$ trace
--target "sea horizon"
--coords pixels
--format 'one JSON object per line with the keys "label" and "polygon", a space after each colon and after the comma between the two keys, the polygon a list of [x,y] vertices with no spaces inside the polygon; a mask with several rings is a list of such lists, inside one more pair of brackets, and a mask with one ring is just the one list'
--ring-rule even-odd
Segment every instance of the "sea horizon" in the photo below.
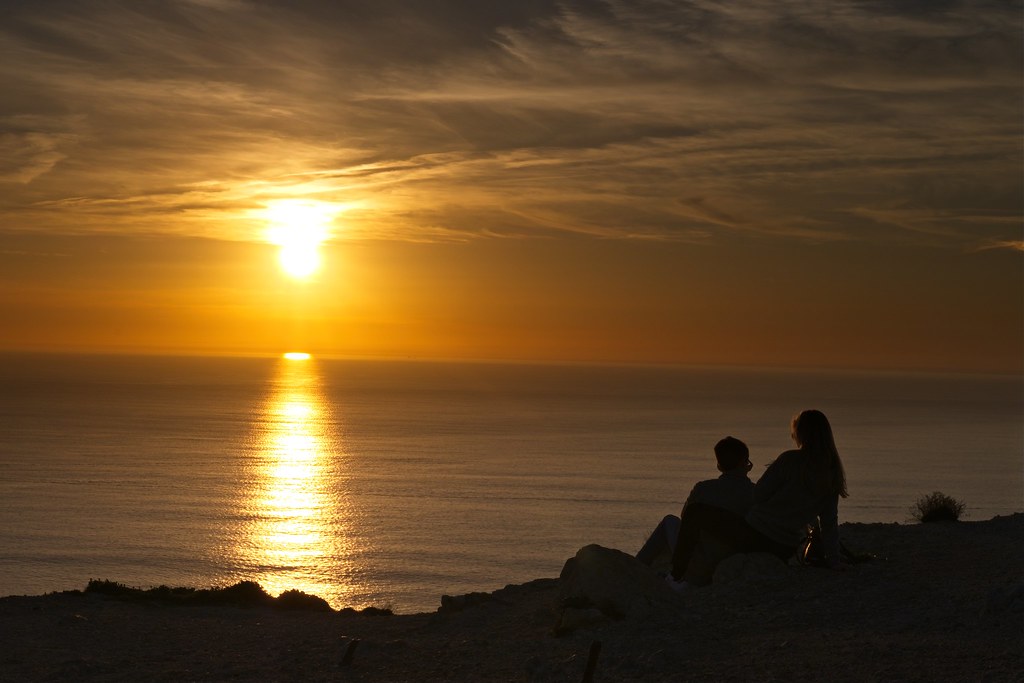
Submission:
{"label": "sea horizon", "polygon": [[1017,378],[1024,384],[1024,368],[998,371],[942,367],[906,367],[834,365],[799,365],[783,364],[702,362],[698,361],[586,360],[529,358],[385,355],[367,355],[308,351],[300,345],[277,351],[150,350],[142,349],[121,350],[111,349],[28,349],[20,348],[0,349],[0,355],[49,356],[71,356],[121,358],[157,358],[262,359],[269,360],[280,359],[290,352],[308,353],[312,360],[357,362],[539,366],[650,368],[685,370],[715,370],[756,371],[813,374],[821,373],[914,376],[963,376],[983,378]]}

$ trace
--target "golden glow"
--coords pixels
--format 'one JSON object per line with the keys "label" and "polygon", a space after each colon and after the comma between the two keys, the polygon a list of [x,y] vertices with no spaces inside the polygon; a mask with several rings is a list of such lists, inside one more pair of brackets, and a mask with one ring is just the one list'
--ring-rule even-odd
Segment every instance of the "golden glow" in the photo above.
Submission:
{"label": "golden glow", "polygon": [[[315,364],[290,362],[282,358],[273,385],[273,390],[258,420],[250,484],[244,495],[245,516],[254,520],[249,524],[237,549],[239,563],[249,568],[244,577],[256,580],[272,595],[293,589],[321,596],[337,607],[350,604],[351,585],[345,583],[348,559],[355,551],[350,539],[351,515],[345,489],[339,485],[345,455],[332,435],[329,405],[322,397]],[[305,361],[310,355],[298,353]]]}
{"label": "golden glow", "polygon": [[306,279],[319,269],[321,261],[319,251],[320,245],[330,237],[330,227],[335,216],[342,210],[341,206],[332,203],[310,200],[274,200],[260,214],[268,223],[267,240],[280,246],[279,263],[286,274],[297,279]]}
{"label": "golden glow", "polygon": [[309,353],[301,352],[288,352],[282,355],[284,358],[291,361],[303,361],[308,360],[312,357]]}

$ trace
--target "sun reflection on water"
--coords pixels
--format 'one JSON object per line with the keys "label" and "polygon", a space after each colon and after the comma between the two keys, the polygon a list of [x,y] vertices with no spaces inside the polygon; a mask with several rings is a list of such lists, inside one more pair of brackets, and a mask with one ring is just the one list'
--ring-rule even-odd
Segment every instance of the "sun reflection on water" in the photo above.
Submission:
{"label": "sun reflection on water", "polygon": [[285,590],[294,589],[324,597],[336,607],[347,604],[346,598],[354,589],[345,579],[353,549],[349,541],[351,520],[342,483],[343,451],[331,428],[330,406],[323,397],[315,363],[282,359],[279,363],[272,391],[259,418],[244,504],[249,521],[240,553],[248,577],[256,580],[270,593],[276,595]]}

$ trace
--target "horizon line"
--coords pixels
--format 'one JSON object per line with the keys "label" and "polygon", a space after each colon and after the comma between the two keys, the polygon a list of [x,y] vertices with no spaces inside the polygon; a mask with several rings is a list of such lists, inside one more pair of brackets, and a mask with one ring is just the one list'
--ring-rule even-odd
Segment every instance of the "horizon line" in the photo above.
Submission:
{"label": "horizon line", "polygon": [[[308,355],[311,360],[358,362],[377,362],[535,366],[652,368],[736,370],[809,373],[916,375],[945,375],[1024,378],[1024,369],[990,370],[955,368],[876,366],[806,365],[701,361],[670,361],[615,359],[585,359],[433,356],[359,354],[330,352],[298,351]],[[274,351],[233,351],[166,349],[60,349],[0,348],[0,355],[29,355],[186,358],[222,358],[279,360],[296,351],[294,345]]]}

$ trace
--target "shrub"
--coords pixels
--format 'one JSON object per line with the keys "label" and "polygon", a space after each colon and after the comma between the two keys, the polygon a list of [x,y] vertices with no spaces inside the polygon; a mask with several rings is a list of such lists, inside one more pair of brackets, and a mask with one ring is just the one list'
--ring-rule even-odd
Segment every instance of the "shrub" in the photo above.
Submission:
{"label": "shrub", "polygon": [[958,500],[937,491],[928,495],[922,496],[911,509],[911,514],[914,520],[925,523],[944,521],[958,521],[966,506],[963,501]]}
{"label": "shrub", "polygon": [[117,596],[123,596],[131,593],[136,590],[128,587],[124,584],[108,580],[104,580],[90,579],[85,589],[85,593],[93,593]]}
{"label": "shrub", "polygon": [[308,594],[298,590],[293,589],[282,592],[276,599],[275,606],[281,609],[292,610],[300,610],[321,611],[330,612],[332,609],[326,600],[318,596]]}

